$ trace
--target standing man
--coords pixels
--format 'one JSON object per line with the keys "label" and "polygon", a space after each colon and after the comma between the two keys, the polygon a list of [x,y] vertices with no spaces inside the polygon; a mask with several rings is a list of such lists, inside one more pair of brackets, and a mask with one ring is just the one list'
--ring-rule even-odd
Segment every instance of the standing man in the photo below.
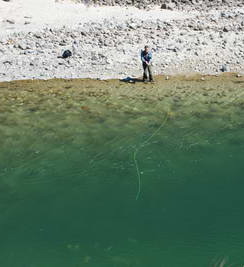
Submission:
{"label": "standing man", "polygon": [[149,81],[152,82],[153,82],[152,71],[151,63],[152,61],[152,53],[149,48],[150,47],[146,45],[144,48],[145,49],[141,51],[141,58],[143,66],[143,71],[144,69],[143,76],[143,81],[146,82],[148,77],[147,73],[148,71],[149,77]]}

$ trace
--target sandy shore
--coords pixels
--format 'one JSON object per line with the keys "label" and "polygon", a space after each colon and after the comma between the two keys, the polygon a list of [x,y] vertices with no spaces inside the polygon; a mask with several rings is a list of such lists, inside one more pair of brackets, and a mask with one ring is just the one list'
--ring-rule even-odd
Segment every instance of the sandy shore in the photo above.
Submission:
{"label": "sandy shore", "polygon": [[[203,76],[199,74],[190,76],[186,75],[169,76],[167,81],[164,76],[155,76],[155,83],[144,83],[139,80],[131,81],[127,81],[115,79],[107,80],[81,79],[63,79],[41,80],[28,80],[5,82],[0,82],[0,100],[1,112],[6,112],[17,109],[31,111],[44,111],[44,110],[56,112],[65,111],[79,111],[83,104],[92,101],[95,105],[99,103],[106,106],[112,107],[119,112],[123,112],[128,109],[132,112],[136,111],[135,106],[143,104],[144,108],[148,104],[151,110],[159,108],[166,111],[175,111],[181,116],[181,110],[192,112],[194,110],[200,112],[199,107],[206,107],[206,110],[214,106],[223,110],[229,105],[233,105],[243,110],[244,98],[244,93],[243,89],[244,81],[244,76],[239,77],[234,73],[227,73],[217,76],[207,75]],[[118,107],[119,102],[123,103],[120,110]],[[133,102],[133,106],[129,104]]]}
{"label": "sandy shore", "polygon": [[[222,8],[199,11],[195,9],[181,10],[167,10],[155,7],[150,10],[142,10],[132,7],[105,6],[101,7],[87,7],[82,4],[76,4],[72,2],[57,2],[50,0],[37,1],[25,0],[13,0],[9,2],[0,1],[0,81],[27,79],[72,78],[99,78],[103,79],[114,78],[137,77],[141,75],[140,49],[147,43],[152,47],[154,56],[154,74],[181,74],[188,73],[215,74],[223,71],[244,73],[244,7]],[[59,58],[66,49],[72,50],[73,56],[68,59]]]}

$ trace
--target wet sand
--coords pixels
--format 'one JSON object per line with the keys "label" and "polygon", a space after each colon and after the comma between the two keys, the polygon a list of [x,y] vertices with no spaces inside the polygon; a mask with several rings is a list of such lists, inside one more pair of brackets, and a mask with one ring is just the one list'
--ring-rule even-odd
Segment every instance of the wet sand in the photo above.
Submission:
{"label": "wet sand", "polygon": [[[157,76],[154,84],[138,81],[134,83],[117,80],[103,80],[81,79],[28,80],[5,82],[0,83],[0,118],[1,144],[8,146],[8,139],[13,143],[11,136],[15,136],[16,143],[18,141],[17,134],[21,140],[25,139],[28,146],[30,136],[36,139],[36,135],[45,136],[47,142],[66,142],[81,143],[90,138],[90,142],[103,142],[108,136],[101,136],[102,131],[98,131],[92,124],[99,123],[100,127],[112,127],[111,136],[117,131],[118,133],[128,135],[129,128],[138,125],[138,129],[142,130],[141,126],[145,129],[150,125],[158,127],[167,115],[169,125],[173,131],[191,124],[208,129],[208,125],[212,123],[211,130],[215,124],[215,132],[244,127],[244,77],[239,77],[234,73],[227,73],[219,76],[203,76],[199,75],[187,76],[170,76],[168,80],[163,76]],[[130,133],[134,135],[139,133]],[[82,139],[80,134],[82,131]]]}
{"label": "wet sand", "polygon": [[[222,107],[230,104],[243,109],[244,101],[244,76],[241,77],[234,73],[226,73],[226,74],[215,76],[208,75],[168,76],[168,80],[165,76],[157,76],[154,83],[143,83],[140,79],[128,81],[117,80],[69,79],[35,80],[28,80],[5,82],[0,82],[0,108],[2,113],[7,112],[21,111],[36,112],[44,111],[59,112],[63,111],[84,112],[92,112],[88,104],[92,106],[100,104],[107,110],[113,111],[144,112],[148,107],[152,110],[160,107],[161,110],[172,112],[179,112],[182,106],[186,107],[190,107],[189,112],[193,111],[195,105],[209,108],[215,105]],[[143,104],[143,110],[138,108]]]}

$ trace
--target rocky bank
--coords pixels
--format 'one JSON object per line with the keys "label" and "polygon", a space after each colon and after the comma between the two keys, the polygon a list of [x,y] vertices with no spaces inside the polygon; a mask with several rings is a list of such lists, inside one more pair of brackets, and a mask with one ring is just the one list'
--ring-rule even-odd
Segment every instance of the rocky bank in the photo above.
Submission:
{"label": "rocky bank", "polygon": [[145,9],[155,6],[159,6],[164,9],[195,9],[199,10],[208,9],[214,9],[225,6],[226,8],[231,7],[239,7],[243,6],[243,0],[76,0],[76,2],[84,3],[90,5],[108,5],[131,6],[135,6],[139,8],[147,8]]}
{"label": "rocky bank", "polygon": [[[15,20],[14,14],[6,15],[0,24],[0,80],[35,79],[88,77],[93,78],[123,78],[129,76],[141,76],[140,50],[145,44],[149,44],[153,51],[154,74],[169,74],[190,73],[215,74],[226,71],[244,73],[244,6],[243,1],[232,1],[236,4],[222,6],[218,4],[213,8],[209,8],[205,1],[204,9],[199,8],[203,2],[193,5],[193,1],[177,1],[183,3],[172,5],[170,10],[164,9],[164,3],[157,1],[159,5],[151,10],[140,10],[134,7],[85,7],[81,4],[69,3],[76,10],[70,13],[65,3],[52,3],[54,9],[57,4],[57,12],[63,11],[65,15],[72,18],[68,22],[55,14],[51,12],[50,16],[55,18],[49,21],[35,20],[35,12],[30,17],[30,12],[19,22]],[[72,57],[65,59],[60,57],[65,49],[70,49],[73,53]],[[14,3],[0,1],[0,14],[4,12],[5,7]],[[52,0],[44,0],[42,13],[46,10],[44,6]],[[147,2],[153,5],[153,0]],[[175,8],[180,6],[181,10]]]}

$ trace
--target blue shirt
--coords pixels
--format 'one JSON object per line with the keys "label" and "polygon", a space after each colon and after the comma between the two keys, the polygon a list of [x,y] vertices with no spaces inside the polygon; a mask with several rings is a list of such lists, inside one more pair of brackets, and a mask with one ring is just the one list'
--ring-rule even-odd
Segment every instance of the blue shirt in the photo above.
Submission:
{"label": "blue shirt", "polygon": [[141,58],[142,62],[147,62],[145,61],[150,62],[151,59],[152,61],[152,52],[149,51],[147,54],[145,51],[141,51]]}

